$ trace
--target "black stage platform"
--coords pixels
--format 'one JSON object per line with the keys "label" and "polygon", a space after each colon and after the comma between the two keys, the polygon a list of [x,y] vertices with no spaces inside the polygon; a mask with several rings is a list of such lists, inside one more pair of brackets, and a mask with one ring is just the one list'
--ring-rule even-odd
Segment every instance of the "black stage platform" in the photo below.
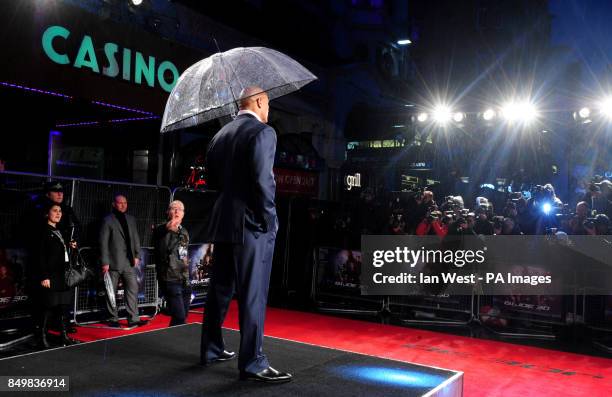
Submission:
{"label": "black stage platform", "polygon": [[[199,354],[200,324],[191,324],[51,350],[0,360],[0,375],[7,376],[70,376],[70,392],[40,394],[46,396],[53,394],[81,396],[290,396],[426,396],[458,397],[462,395],[463,373],[400,362],[267,337],[264,346],[274,368],[293,373],[295,379],[289,383],[274,385],[238,380],[237,360],[206,367],[198,366]],[[225,330],[227,348],[232,350],[238,347],[239,334],[235,331]],[[32,392],[20,392],[21,397]]]}

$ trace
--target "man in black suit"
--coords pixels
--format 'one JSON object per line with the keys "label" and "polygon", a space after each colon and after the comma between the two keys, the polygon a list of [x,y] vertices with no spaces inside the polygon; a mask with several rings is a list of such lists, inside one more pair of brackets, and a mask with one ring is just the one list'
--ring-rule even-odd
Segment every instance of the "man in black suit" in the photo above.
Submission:
{"label": "man in black suit", "polygon": [[[127,214],[127,198],[121,194],[116,194],[112,203],[113,209],[111,213],[103,219],[99,240],[101,255],[102,273],[110,272],[111,279],[113,284],[113,290],[116,291],[119,277],[123,277],[124,293],[128,315],[128,326],[132,327],[146,324],[146,321],[141,321],[139,316],[137,299],[138,291],[137,273],[134,267],[140,265],[140,241],[135,218]],[[107,299],[107,306],[110,316],[108,323],[113,327],[119,328],[117,308],[112,306]]]}
{"label": "man in black suit", "polygon": [[265,313],[275,240],[278,226],[275,204],[275,184],[273,170],[276,146],[276,132],[267,125],[269,106],[267,94],[257,87],[247,87],[240,95],[240,110],[236,118],[217,133],[209,144],[206,160],[210,186],[220,193],[214,206],[208,228],[208,241],[215,243],[212,277],[202,329],[201,360],[203,365],[233,359],[236,354],[225,350],[221,327],[234,292],[238,295],[239,318],[241,338],[238,364],[241,379],[268,382],[286,382],[291,380],[291,374],[278,371],[271,367],[262,349]]}

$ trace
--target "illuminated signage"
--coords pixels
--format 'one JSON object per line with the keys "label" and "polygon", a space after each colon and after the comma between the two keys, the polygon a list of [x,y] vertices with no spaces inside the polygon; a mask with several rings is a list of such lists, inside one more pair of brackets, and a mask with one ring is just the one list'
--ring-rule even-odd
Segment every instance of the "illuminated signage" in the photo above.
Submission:
{"label": "illuminated signage", "polygon": [[[94,42],[91,36],[84,35],[76,54],[62,53],[56,43],[60,40],[67,40],[71,32],[63,26],[53,25],[45,30],[42,36],[42,47],[48,58],[59,65],[71,65],[76,69],[87,68],[93,72],[113,78],[119,78],[120,73],[122,79],[139,85],[145,83],[150,87],[155,87],[156,83],[167,92],[171,91],[179,77],[179,73],[176,67],[172,62],[165,60],[157,64],[156,57],[150,56],[146,57],[140,52],[125,48],[120,48],[118,44],[110,42],[105,43],[102,47],[98,45],[94,46]],[[98,60],[95,49],[103,47],[104,59],[101,64]]]}
{"label": "illuminated signage", "polygon": [[345,181],[346,189],[350,191],[353,187],[361,187],[361,175],[360,173],[356,173],[353,175],[348,175],[345,177]]}

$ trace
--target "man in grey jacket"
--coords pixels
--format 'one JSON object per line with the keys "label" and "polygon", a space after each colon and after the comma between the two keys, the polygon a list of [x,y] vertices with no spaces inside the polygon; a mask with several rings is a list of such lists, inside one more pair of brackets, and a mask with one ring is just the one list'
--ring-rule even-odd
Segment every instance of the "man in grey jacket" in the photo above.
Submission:
{"label": "man in grey jacket", "polygon": [[[126,214],[127,208],[127,198],[121,194],[116,194],[112,203],[113,209],[111,213],[103,219],[99,240],[101,255],[102,273],[110,272],[113,288],[116,292],[119,277],[123,277],[124,293],[128,316],[128,326],[132,327],[146,324],[146,321],[141,321],[139,316],[137,299],[138,289],[137,275],[135,267],[140,264],[140,241],[135,218]],[[107,301],[107,306],[110,316],[108,324],[113,327],[120,327],[118,320],[118,310]]]}

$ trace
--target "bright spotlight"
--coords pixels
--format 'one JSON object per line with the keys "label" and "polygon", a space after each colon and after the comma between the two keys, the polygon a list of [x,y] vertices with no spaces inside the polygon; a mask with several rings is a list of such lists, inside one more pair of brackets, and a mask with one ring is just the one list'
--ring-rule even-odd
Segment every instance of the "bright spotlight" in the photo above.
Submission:
{"label": "bright spotlight", "polygon": [[459,123],[463,121],[465,117],[465,114],[461,112],[457,112],[453,114],[453,120],[457,123]]}
{"label": "bright spotlight", "polygon": [[429,117],[427,113],[423,112],[421,113],[419,113],[417,117],[417,120],[422,123],[428,120]]}
{"label": "bright spotlight", "polygon": [[607,97],[601,102],[600,107],[600,112],[604,115],[609,118],[612,118],[612,97]]}
{"label": "bright spotlight", "polygon": [[493,119],[495,116],[496,115],[494,110],[490,108],[489,108],[485,110],[482,116],[485,121],[489,121]]}
{"label": "bright spotlight", "polygon": [[409,39],[400,39],[399,41],[398,39],[396,43],[403,46],[411,44],[413,42]]}
{"label": "bright spotlight", "polygon": [[545,215],[549,215],[552,209],[552,205],[549,203],[544,203],[542,206],[542,211]]}
{"label": "bright spotlight", "polygon": [[138,6],[142,4],[143,0],[130,0],[131,2],[134,6]]}
{"label": "bright spotlight", "polygon": [[534,120],[537,116],[537,111],[535,107],[532,103],[528,102],[511,102],[502,107],[502,114],[505,119],[510,122],[521,121],[528,123]]}
{"label": "bright spotlight", "polygon": [[584,107],[579,110],[578,115],[581,117],[579,118],[585,119],[589,117],[591,112],[589,108],[588,107]]}
{"label": "bright spotlight", "polygon": [[450,108],[447,106],[443,105],[439,105],[434,109],[433,114],[433,118],[437,123],[441,124],[445,124],[449,121],[450,121],[452,117],[452,113]]}

